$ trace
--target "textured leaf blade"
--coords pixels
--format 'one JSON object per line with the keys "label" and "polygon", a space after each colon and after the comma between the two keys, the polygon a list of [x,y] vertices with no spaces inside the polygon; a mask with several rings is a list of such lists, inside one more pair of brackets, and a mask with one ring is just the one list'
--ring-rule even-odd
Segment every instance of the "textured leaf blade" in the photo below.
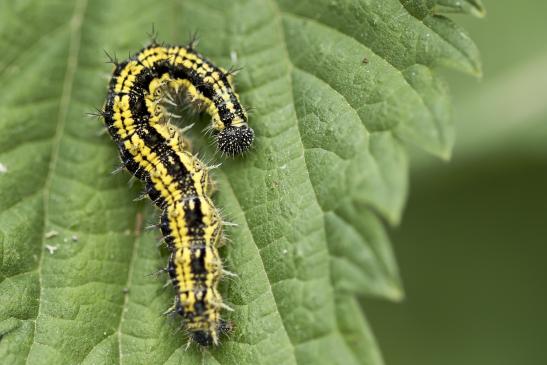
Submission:
{"label": "textured leaf blade", "polygon": [[[307,363],[382,364],[376,345],[351,296],[356,293],[399,300],[402,290],[390,245],[378,216],[398,223],[406,194],[407,161],[401,140],[413,142],[440,156],[447,156],[452,145],[446,90],[431,67],[444,63],[468,71],[477,68],[470,41],[461,39],[444,20],[419,18],[398,1],[371,2],[347,1],[197,1],[152,3],[144,1],[79,1],[71,2],[2,2],[0,14],[1,34],[0,80],[10,93],[0,100],[0,161],[6,170],[0,174],[1,303],[0,314],[0,357],[14,363],[137,363],[286,364]],[[236,310],[230,317],[238,327],[218,348],[204,354],[193,348],[185,352],[185,337],[176,331],[177,323],[158,315],[170,305],[173,293],[149,273],[165,265],[165,252],[156,249],[155,233],[142,234],[142,226],[158,214],[132,202],[138,186],[128,189],[125,175],[110,176],[117,160],[112,143],[98,133],[98,123],[83,116],[104,99],[109,66],[104,65],[103,48],[124,55],[141,47],[153,22],[166,42],[182,43],[190,31],[200,30],[202,52],[224,67],[234,62],[246,67],[236,80],[244,102],[256,109],[251,120],[257,135],[256,148],[244,159],[226,161],[217,177],[219,192],[215,198],[229,219],[240,225],[229,232],[233,244],[222,250],[228,268],[239,276],[223,284],[226,299]],[[192,134],[201,152],[216,160],[197,130]],[[404,31],[405,38],[398,40],[394,33]]]}

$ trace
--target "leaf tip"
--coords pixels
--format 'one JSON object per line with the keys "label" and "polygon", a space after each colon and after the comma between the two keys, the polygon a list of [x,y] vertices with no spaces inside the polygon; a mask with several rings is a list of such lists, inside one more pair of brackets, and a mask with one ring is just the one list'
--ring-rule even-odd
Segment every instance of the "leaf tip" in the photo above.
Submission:
{"label": "leaf tip", "polygon": [[446,146],[444,146],[446,147],[439,151],[438,156],[440,159],[446,162],[450,161],[452,156],[452,152],[453,148],[452,144]]}
{"label": "leaf tip", "polygon": [[404,300],[405,296],[404,290],[399,282],[394,282],[394,283],[387,288],[386,288],[384,292],[385,298],[393,302],[400,302]]}
{"label": "leaf tip", "polygon": [[475,0],[471,8],[470,13],[471,15],[476,17],[479,18],[484,18],[487,14],[486,8],[484,6],[480,0]]}

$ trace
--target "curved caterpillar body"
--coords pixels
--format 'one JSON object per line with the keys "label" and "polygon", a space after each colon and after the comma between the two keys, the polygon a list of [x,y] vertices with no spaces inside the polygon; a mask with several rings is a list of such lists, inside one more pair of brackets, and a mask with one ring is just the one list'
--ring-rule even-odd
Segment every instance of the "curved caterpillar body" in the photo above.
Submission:
{"label": "curved caterpillar body", "polygon": [[133,109],[139,117],[148,108],[152,119],[160,117],[161,111],[157,104],[152,106],[158,110],[150,109],[151,97],[138,92],[146,89],[153,80],[162,81],[155,88],[166,84],[176,92],[182,89],[188,94],[191,101],[198,105],[203,105],[212,118],[212,128],[216,134],[218,149],[227,155],[234,156],[245,152],[252,144],[254,137],[254,133],[247,123],[247,114],[234,90],[232,79],[232,74],[214,65],[198,53],[194,51],[191,44],[185,47],[154,44],[144,48],[127,60],[117,65],[115,74],[123,78],[125,82],[119,83],[113,78],[110,87],[113,92],[120,93],[127,93]]}
{"label": "curved caterpillar body", "polygon": [[[117,65],[113,73],[105,106],[102,112],[107,129],[118,146],[121,159],[125,167],[135,176],[144,182],[147,195],[162,211],[159,227],[171,252],[166,270],[176,291],[175,303],[169,311],[182,315],[184,326],[194,341],[203,346],[218,344],[219,335],[230,330],[230,323],[220,318],[220,309],[225,306],[217,289],[223,270],[217,248],[223,243],[222,221],[209,196],[211,186],[208,174],[208,167],[188,151],[189,147],[180,130],[167,122],[163,109],[159,107],[166,80],[173,86],[185,87],[196,97],[210,100],[210,110],[218,110],[212,113],[215,127],[219,129],[219,145],[234,132],[239,144],[237,151],[227,148],[226,152],[241,152],[241,136],[252,132],[246,125],[245,114],[233,92],[228,92],[226,76],[208,62],[186,48],[149,46],[135,56]],[[225,94],[211,93],[216,87],[224,89]],[[224,97],[230,97],[230,103],[224,101]]]}

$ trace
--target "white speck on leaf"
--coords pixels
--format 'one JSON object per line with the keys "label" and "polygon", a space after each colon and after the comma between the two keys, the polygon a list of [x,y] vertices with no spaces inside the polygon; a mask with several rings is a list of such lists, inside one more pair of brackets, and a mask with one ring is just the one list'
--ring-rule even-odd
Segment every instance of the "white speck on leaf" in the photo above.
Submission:
{"label": "white speck on leaf", "polygon": [[58,231],[52,230],[45,233],[45,239],[49,239],[54,237],[58,235],[60,233],[56,232]]}
{"label": "white speck on leaf", "polygon": [[2,163],[0,163],[0,173],[6,173],[8,170],[6,165]]}
{"label": "white speck on leaf", "polygon": [[238,57],[237,52],[235,51],[231,51],[230,54],[230,58],[232,63],[237,63]]}
{"label": "white speck on leaf", "polygon": [[54,253],[58,248],[58,246],[49,245],[45,245],[46,250],[47,249],[50,254],[54,254]]}

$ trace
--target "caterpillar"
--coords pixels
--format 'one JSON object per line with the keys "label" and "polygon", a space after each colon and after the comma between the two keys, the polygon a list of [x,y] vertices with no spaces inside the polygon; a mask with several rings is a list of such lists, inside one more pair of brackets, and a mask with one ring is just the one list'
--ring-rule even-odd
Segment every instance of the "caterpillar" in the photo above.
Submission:
{"label": "caterpillar", "polygon": [[[247,114],[239,99],[238,95],[234,90],[233,77],[236,71],[227,71],[218,67],[194,50],[195,41],[190,42],[187,46],[178,46],[160,45],[154,41],[151,45],[142,49],[123,63],[131,66],[121,70],[126,74],[119,74],[138,89],[143,89],[154,80],[158,81],[162,85],[166,85],[177,93],[184,90],[192,103],[198,106],[202,106],[212,118],[212,129],[216,137],[218,149],[223,153],[229,156],[239,155],[248,150],[254,139],[254,130],[249,127]],[[129,89],[130,102],[139,116],[145,106],[150,108],[151,95],[147,98],[144,94],[134,93],[134,89]],[[155,110],[150,110],[152,117],[156,119],[164,118],[164,110],[156,103],[151,103]],[[115,92],[122,92],[123,85],[111,85]]]}
{"label": "caterpillar", "polygon": [[217,248],[224,243],[222,228],[223,222],[211,199],[212,182],[209,176],[209,168],[189,151],[189,143],[183,135],[183,131],[171,124],[161,102],[167,88],[186,88],[192,96],[209,104],[208,110],[212,114],[214,127],[218,129],[219,149],[230,154],[240,153],[251,145],[253,133],[246,123],[246,116],[225,74],[188,47],[170,47],[153,44],[122,62],[116,62],[109,86],[105,106],[100,112],[108,132],[118,147],[122,165],[133,175],[144,182],[146,195],[162,210],[159,226],[170,253],[167,267],[162,270],[168,273],[176,293],[174,304],[166,313],[178,313],[192,340],[204,347],[218,344],[220,335],[231,330],[232,324],[220,317],[221,308],[227,308],[217,288],[220,279],[225,273]]}

